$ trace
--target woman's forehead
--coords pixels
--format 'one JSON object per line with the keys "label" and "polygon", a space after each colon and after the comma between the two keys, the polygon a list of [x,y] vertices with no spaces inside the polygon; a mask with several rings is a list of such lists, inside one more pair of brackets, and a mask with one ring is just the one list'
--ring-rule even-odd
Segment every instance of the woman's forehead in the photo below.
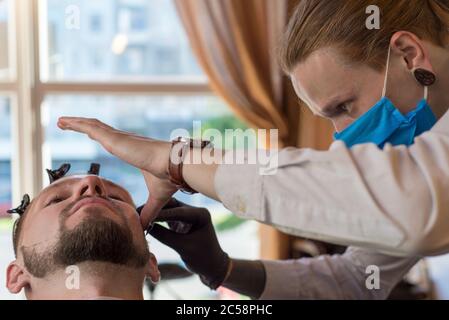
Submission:
{"label": "woman's forehead", "polygon": [[319,113],[338,100],[354,94],[359,86],[357,80],[367,72],[369,68],[359,65],[349,65],[343,62],[342,60],[334,50],[325,50],[323,49],[316,52],[295,67],[291,75],[293,85],[297,94],[303,102],[305,102],[315,113]]}

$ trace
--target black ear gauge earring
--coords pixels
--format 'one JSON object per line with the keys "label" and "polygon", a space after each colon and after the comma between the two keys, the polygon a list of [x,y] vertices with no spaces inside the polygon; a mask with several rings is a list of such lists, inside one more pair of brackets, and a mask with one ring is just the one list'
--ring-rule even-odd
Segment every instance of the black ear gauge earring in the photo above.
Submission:
{"label": "black ear gauge earring", "polygon": [[413,71],[413,73],[416,79],[422,86],[429,87],[433,85],[436,81],[436,77],[434,73],[430,71],[424,69],[418,68]]}
{"label": "black ear gauge earring", "polygon": [[46,170],[48,174],[50,182],[50,184],[63,177],[67,174],[71,167],[71,165],[66,163],[56,170],[52,170],[48,169]]}
{"label": "black ear gauge earring", "polygon": [[28,194],[25,194],[22,199],[21,203],[17,208],[11,209],[6,212],[9,214],[19,214],[20,216],[24,214],[31,201],[30,202],[30,198]]}
{"label": "black ear gauge earring", "polygon": [[98,176],[100,172],[100,164],[96,163],[92,163],[90,166],[90,168],[88,172],[88,174],[92,175],[96,175]]}

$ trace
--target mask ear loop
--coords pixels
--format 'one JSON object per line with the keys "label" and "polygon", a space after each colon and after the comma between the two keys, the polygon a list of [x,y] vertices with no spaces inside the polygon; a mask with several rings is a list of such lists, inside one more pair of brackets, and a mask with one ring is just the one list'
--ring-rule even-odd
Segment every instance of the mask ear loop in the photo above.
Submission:
{"label": "mask ear loop", "polygon": [[[388,75],[390,66],[391,52],[391,46],[389,46],[388,53],[385,76],[383,89],[382,94],[382,98],[384,98],[386,97],[388,81]],[[428,99],[429,91],[429,87],[425,85],[424,86],[424,100],[427,101]],[[411,72],[414,73],[415,70]]]}
{"label": "mask ear loop", "polygon": [[390,64],[391,50],[391,46],[389,46],[388,50],[388,54],[386,66],[386,69],[384,83],[382,94],[382,99],[386,97],[387,89],[388,80],[388,76]]}

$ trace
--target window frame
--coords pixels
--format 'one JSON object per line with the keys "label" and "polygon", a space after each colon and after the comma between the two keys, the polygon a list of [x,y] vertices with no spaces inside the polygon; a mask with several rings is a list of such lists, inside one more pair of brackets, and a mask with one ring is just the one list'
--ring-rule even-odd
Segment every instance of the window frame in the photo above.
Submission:
{"label": "window frame", "polygon": [[40,16],[44,14],[42,2],[47,0],[16,0],[9,3],[9,22],[8,27],[9,55],[10,67],[14,76],[10,81],[0,83],[0,91],[11,97],[12,131],[13,146],[11,163],[12,167],[12,185],[13,203],[18,203],[24,194],[37,195],[43,186],[43,130],[41,122],[41,106],[46,96],[58,94],[65,95],[127,95],[131,94],[142,95],[214,95],[205,77],[169,77],[133,78],[128,81],[124,78],[109,82],[61,81],[42,81],[40,59],[41,49]]}

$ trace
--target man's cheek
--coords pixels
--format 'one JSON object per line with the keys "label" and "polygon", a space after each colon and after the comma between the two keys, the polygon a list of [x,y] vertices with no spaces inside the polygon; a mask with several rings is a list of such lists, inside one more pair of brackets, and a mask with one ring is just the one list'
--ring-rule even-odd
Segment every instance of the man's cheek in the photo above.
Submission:
{"label": "man's cheek", "polygon": [[22,245],[27,246],[35,246],[40,244],[51,243],[58,239],[59,233],[59,224],[56,219],[56,221],[41,219],[35,221],[27,221],[30,223],[22,231]]}
{"label": "man's cheek", "polygon": [[136,232],[144,233],[142,232],[144,232],[140,219],[139,215],[136,212],[134,215],[130,217],[128,221],[129,225],[130,228],[133,233]]}
{"label": "man's cheek", "polygon": [[134,207],[133,210],[128,213],[127,218],[128,225],[133,234],[144,234],[144,230],[141,223],[140,217],[138,213]]}
{"label": "man's cheek", "polygon": [[122,203],[115,203],[114,206],[116,207],[126,216],[127,220],[131,220],[135,219],[139,220],[139,214],[135,206],[130,204],[121,202]]}

